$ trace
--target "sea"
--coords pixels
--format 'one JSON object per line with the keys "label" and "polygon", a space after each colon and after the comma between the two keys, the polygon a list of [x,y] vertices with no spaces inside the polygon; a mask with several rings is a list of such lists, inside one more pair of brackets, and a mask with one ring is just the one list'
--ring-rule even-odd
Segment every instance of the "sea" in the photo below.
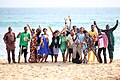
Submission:
{"label": "sea", "polygon": [[[53,30],[62,30],[62,29],[64,26],[64,18],[68,18],[68,16],[70,16],[72,20],[72,26],[76,25],[78,28],[83,27],[88,31],[90,30],[90,27],[93,23],[93,21],[96,21],[99,28],[104,29],[107,24],[109,24],[111,28],[115,26],[116,22],[116,20],[120,20],[120,7],[112,8],[113,7],[107,8],[72,8],[57,8],[53,7],[55,8],[0,8],[0,40],[0,58],[5,59],[7,59],[7,56],[6,47],[3,40],[4,34],[8,31],[8,27],[12,27],[13,32],[15,32],[16,36],[19,32],[23,32],[24,31],[24,27],[28,24],[32,27],[30,28],[34,28],[36,29],[40,25],[42,29],[45,28],[49,28],[47,27],[52,26]],[[120,59],[120,23],[115,31],[114,30],[115,44],[114,59]],[[19,48],[19,39],[17,39],[16,42],[16,51],[15,49],[16,58],[18,58]],[[52,35],[50,31],[48,29],[48,33],[50,36]],[[107,53],[107,58],[109,56],[108,51]],[[68,21],[68,26],[69,24],[69,19]],[[103,53],[100,54],[103,55]],[[51,36],[50,39],[51,41]],[[60,53],[59,55],[61,55]],[[28,51],[29,53],[29,50]]]}

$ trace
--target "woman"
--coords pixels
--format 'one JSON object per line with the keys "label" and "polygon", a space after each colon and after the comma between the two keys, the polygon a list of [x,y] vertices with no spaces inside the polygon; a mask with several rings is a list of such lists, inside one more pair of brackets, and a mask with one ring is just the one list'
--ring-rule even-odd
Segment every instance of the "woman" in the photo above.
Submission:
{"label": "woman", "polygon": [[[38,49],[38,54],[41,55],[42,54],[43,55],[42,58],[41,62],[43,62],[43,61],[46,62],[47,58],[50,53],[49,45],[49,41],[48,37],[47,30],[45,27],[43,30],[44,34],[42,34],[41,39],[41,43],[39,51]],[[44,61],[44,60],[45,60],[46,61]]]}
{"label": "woman", "polygon": [[66,35],[66,31],[64,31],[60,36],[60,49],[62,53],[63,61],[63,62],[67,61],[65,59],[65,55],[67,44],[68,39]]}
{"label": "woman", "polygon": [[36,48],[37,43],[37,39],[35,33],[35,29],[32,29],[32,31],[29,25],[27,25],[31,33],[32,39],[31,37],[30,46],[30,56],[28,61],[32,63],[37,62],[37,46]]}
{"label": "woman", "polygon": [[[59,38],[57,29],[54,33],[52,30],[50,26],[49,28],[53,35],[52,40],[50,47],[52,54],[53,57],[54,54],[55,60],[55,64],[57,61],[57,59],[59,51]],[[53,62],[53,58],[52,58],[52,62]]]}

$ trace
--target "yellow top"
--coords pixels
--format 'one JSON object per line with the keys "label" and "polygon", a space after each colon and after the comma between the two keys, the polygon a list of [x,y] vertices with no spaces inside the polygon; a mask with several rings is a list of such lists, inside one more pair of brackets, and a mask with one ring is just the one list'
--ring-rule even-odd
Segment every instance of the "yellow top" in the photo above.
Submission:
{"label": "yellow top", "polygon": [[98,34],[95,30],[94,32],[90,31],[88,33],[92,36],[97,37],[98,35]]}

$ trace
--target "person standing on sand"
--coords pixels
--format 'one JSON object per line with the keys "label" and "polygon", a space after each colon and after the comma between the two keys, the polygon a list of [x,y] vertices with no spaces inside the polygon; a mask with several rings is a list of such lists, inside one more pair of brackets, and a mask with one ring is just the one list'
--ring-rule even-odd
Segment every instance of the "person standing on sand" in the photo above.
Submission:
{"label": "person standing on sand", "polygon": [[[49,28],[53,35],[52,40],[50,47],[52,54],[53,56],[54,54],[55,60],[55,64],[57,61],[59,50],[59,40],[58,31],[53,32],[51,27],[49,27]],[[53,63],[53,58],[52,61]]]}
{"label": "person standing on sand", "polygon": [[8,58],[8,62],[10,65],[11,61],[10,52],[12,52],[12,59],[13,63],[17,63],[15,61],[15,43],[16,39],[15,34],[16,33],[12,32],[12,28],[10,27],[9,26],[8,30],[7,34],[6,32],[3,39],[6,45],[6,47]]}
{"label": "person standing on sand", "polygon": [[23,53],[24,53],[25,64],[26,62],[27,64],[27,55],[28,51],[27,53],[28,45],[29,40],[30,42],[30,34],[26,32],[28,31],[27,27],[24,27],[24,32],[18,34],[17,37],[18,38],[20,38],[20,45],[19,43],[20,49],[18,57],[18,63],[20,63],[20,58]]}
{"label": "person standing on sand", "polygon": [[41,40],[40,42],[41,36],[41,28],[39,24],[39,28],[36,29],[36,33],[37,43],[36,45],[37,49],[37,53],[38,61],[36,62],[39,62],[42,57],[40,56],[43,56],[38,54],[38,52],[39,48],[40,50],[40,44]]}
{"label": "person standing on sand", "polygon": [[74,30],[72,29],[70,34],[68,36],[68,44],[67,48],[68,50],[66,56],[66,62],[69,54],[69,62],[72,62],[70,61],[71,57],[71,54],[73,54],[73,50],[74,38]]}
{"label": "person standing on sand", "polygon": [[29,25],[27,24],[28,27],[31,33],[31,37],[32,37],[30,40],[30,53],[29,62],[33,63],[37,62],[38,57],[37,52],[37,38],[35,33],[35,29],[31,29]]}
{"label": "person standing on sand", "polygon": [[[43,55],[42,58],[41,62],[48,62],[46,61],[48,56],[50,54],[50,49],[49,49],[49,39],[48,38],[49,35],[47,34],[47,29],[46,28],[43,29],[44,34],[42,34],[40,42],[41,41],[40,49],[38,50],[38,53],[39,55]],[[43,54],[44,54],[44,55]]]}
{"label": "person standing on sand", "polygon": [[[95,29],[95,26],[93,25],[91,25],[91,30],[88,32],[90,36],[94,37],[94,43],[96,47],[97,45],[98,41],[97,43],[97,38],[98,34],[97,31],[93,30]],[[93,57],[92,56],[93,60],[92,58],[93,63],[95,60],[96,50],[96,48],[94,52],[95,56],[94,54]],[[91,54],[88,54],[88,61],[89,61]]]}
{"label": "person standing on sand", "polygon": [[106,35],[107,34],[102,33],[101,30],[98,30],[99,35],[98,36],[98,54],[99,62],[102,63],[101,54],[102,49],[103,51],[104,59],[104,63],[107,63],[106,54],[106,48],[108,45],[108,39]]}
{"label": "person standing on sand", "polygon": [[67,27],[66,25],[65,27],[60,33],[60,37],[59,35],[60,39],[60,49],[62,54],[63,62],[65,63],[66,62],[65,57],[65,53],[67,48],[67,44],[68,38],[66,35],[66,31]]}
{"label": "person standing on sand", "polygon": [[80,31],[77,35],[77,37],[75,41],[74,48],[73,46],[73,50],[72,61],[73,59],[73,62],[76,57],[77,51],[80,57],[79,58],[79,60],[82,60],[82,54],[84,49],[86,48],[85,43],[85,35],[83,31],[84,31],[84,28],[82,27],[81,26]]}
{"label": "person standing on sand", "polygon": [[[101,29],[102,32],[105,32],[106,36],[107,34],[108,40],[108,49],[110,61],[110,64],[113,60],[113,59],[114,45],[115,44],[113,32],[117,27],[118,25],[118,20],[116,20],[116,25],[112,28],[111,29],[109,25],[106,25],[106,30]],[[99,29],[96,23],[96,21],[94,21],[94,24],[99,31],[100,29],[100,27]]]}

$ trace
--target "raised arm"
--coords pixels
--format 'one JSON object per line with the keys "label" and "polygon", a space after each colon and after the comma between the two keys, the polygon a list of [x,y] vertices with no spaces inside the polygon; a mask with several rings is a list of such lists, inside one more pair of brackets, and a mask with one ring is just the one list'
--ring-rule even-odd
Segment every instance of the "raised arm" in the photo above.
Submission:
{"label": "raised arm", "polygon": [[18,33],[17,38],[19,38],[19,36],[21,33],[20,31],[19,34]]}
{"label": "raised arm", "polygon": [[53,33],[54,33],[51,27],[49,25],[49,28],[53,35]]}
{"label": "raised arm", "polygon": [[100,30],[97,25],[95,20],[94,23],[94,24],[98,31],[99,30]]}
{"label": "raised arm", "polygon": [[65,30],[66,32],[67,27],[66,25],[60,33],[60,36]]}
{"label": "raised arm", "polygon": [[31,33],[32,33],[32,31],[29,24],[27,24],[28,27]]}
{"label": "raised arm", "polygon": [[65,17],[64,19],[65,23],[64,21],[66,27],[67,25],[67,19]]}
{"label": "raised arm", "polygon": [[97,30],[101,30],[103,32],[107,31],[102,29],[100,29],[97,25],[95,20],[94,23],[94,24],[97,29]]}
{"label": "raised arm", "polygon": [[119,22],[117,21],[119,20],[116,20],[116,25],[112,28],[111,28],[113,32],[117,27]]}
{"label": "raised arm", "polygon": [[69,15],[68,17],[70,22],[69,29],[71,29],[71,19]]}

